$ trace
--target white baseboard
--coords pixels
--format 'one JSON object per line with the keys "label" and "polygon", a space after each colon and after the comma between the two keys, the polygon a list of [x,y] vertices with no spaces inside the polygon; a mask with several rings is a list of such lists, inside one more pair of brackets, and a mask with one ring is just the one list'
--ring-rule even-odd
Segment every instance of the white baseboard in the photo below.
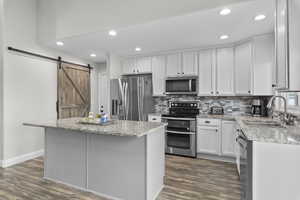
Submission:
{"label": "white baseboard", "polygon": [[26,154],[24,154],[20,156],[15,157],[5,160],[0,161],[1,166],[2,168],[6,168],[23,162],[39,157],[44,155],[44,151],[43,149],[35,152],[33,152]]}

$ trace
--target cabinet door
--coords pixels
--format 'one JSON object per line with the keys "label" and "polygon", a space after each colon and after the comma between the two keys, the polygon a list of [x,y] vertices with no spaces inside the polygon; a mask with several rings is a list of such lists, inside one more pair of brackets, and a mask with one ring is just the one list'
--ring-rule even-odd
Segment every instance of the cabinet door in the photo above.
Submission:
{"label": "cabinet door", "polygon": [[179,53],[177,54],[173,54],[167,55],[166,68],[166,73],[168,77],[177,76],[178,76],[182,75],[181,68],[181,57]]}
{"label": "cabinet door", "polygon": [[234,157],[235,155],[235,122],[231,121],[222,121],[222,134],[221,132],[222,138],[222,155]]}
{"label": "cabinet door", "polygon": [[275,52],[274,54],[275,48],[275,39],[273,34],[267,34],[269,35],[258,36],[253,39],[253,94],[256,95],[273,95],[273,88],[272,90],[273,79],[275,68],[275,64],[274,60]]}
{"label": "cabinet door", "polygon": [[220,155],[220,136],[219,129],[216,127],[202,127],[198,126],[197,139],[197,152],[200,153],[204,153],[216,155]]}
{"label": "cabinet door", "polygon": [[166,60],[165,56],[155,56],[157,57],[152,57],[152,71],[153,89],[153,95],[155,96],[159,96],[164,95],[165,89],[165,76]]}
{"label": "cabinet door", "polygon": [[196,52],[185,52],[183,53],[182,54],[182,74],[185,75],[189,75],[194,76],[198,74],[198,57]]}
{"label": "cabinet door", "polygon": [[137,73],[142,73],[151,72],[151,58],[149,57],[145,57],[143,58],[139,58],[137,59],[136,70]]}
{"label": "cabinet door", "polygon": [[123,70],[123,74],[129,74],[136,73],[136,60],[134,59],[127,59],[123,61],[123,66],[122,64]]}
{"label": "cabinet door", "polygon": [[276,19],[275,34],[276,32],[276,62],[277,74],[276,72],[277,81],[276,88],[281,89],[287,89],[288,87],[288,65],[289,61],[288,56],[288,15],[287,0],[277,0]]}
{"label": "cabinet door", "polygon": [[213,83],[215,80],[215,79],[213,71],[213,51],[211,50],[207,50],[205,51],[201,51],[199,54],[199,95],[202,96],[210,95],[214,95],[214,92]]}
{"label": "cabinet door", "polygon": [[248,42],[243,44],[236,46],[235,51],[235,90],[236,94],[243,95],[250,95],[252,92],[252,75],[253,71],[252,64],[252,46],[251,42]]}
{"label": "cabinet door", "polygon": [[222,49],[218,49],[217,52],[217,57],[216,74],[217,72],[216,79],[216,86],[217,84],[216,90],[216,94],[219,95],[234,95],[234,52],[233,48],[224,48]]}

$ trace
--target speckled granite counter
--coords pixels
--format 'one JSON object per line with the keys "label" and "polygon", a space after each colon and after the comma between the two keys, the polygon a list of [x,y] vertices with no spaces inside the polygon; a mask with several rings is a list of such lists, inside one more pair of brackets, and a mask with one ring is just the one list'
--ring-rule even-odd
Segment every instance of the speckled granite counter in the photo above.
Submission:
{"label": "speckled granite counter", "polygon": [[80,131],[88,133],[100,134],[104,135],[125,136],[132,136],[141,137],[149,133],[154,131],[154,130],[166,125],[167,124],[161,123],[152,122],[130,121],[120,120],[116,120],[111,124],[102,126],[98,125],[87,125],[78,123],[80,118],[72,118],[68,119],[64,119],[52,121],[42,122],[24,123],[25,126],[41,127],[46,128],[56,128],[76,131]]}
{"label": "speckled granite counter", "polygon": [[282,144],[287,144],[300,145],[300,128],[295,126],[280,127],[276,127],[261,125],[247,125],[244,120],[258,120],[267,122],[273,120],[270,118],[265,118],[243,117],[236,117],[237,122],[247,139],[254,141],[261,142],[275,143]]}
{"label": "speckled granite counter", "polygon": [[236,121],[240,127],[247,138],[252,141],[261,142],[271,143],[286,144],[300,145],[300,127],[292,126],[288,126],[284,128],[276,126],[276,127],[261,125],[247,125],[243,120],[264,121],[274,121],[270,118],[262,117],[253,117],[250,115],[231,114],[219,115],[204,114],[200,114],[196,117],[200,118],[215,119],[234,121]]}

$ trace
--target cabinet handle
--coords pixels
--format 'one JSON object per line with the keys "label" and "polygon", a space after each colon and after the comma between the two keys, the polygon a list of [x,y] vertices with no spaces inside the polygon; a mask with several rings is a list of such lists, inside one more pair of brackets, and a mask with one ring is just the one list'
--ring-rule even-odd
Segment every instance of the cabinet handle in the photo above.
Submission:
{"label": "cabinet handle", "polygon": [[135,72],[135,69],[133,69],[133,72]]}
{"label": "cabinet handle", "polygon": [[179,75],[181,73],[178,72],[177,74]]}
{"label": "cabinet handle", "polygon": [[278,86],[276,84],[272,84],[273,89],[274,88]]}
{"label": "cabinet handle", "polygon": [[213,94],[213,91],[211,91],[211,94]]}
{"label": "cabinet handle", "polygon": [[217,94],[219,94],[218,90],[216,93]]}
{"label": "cabinet handle", "polygon": [[138,68],[137,71],[138,72],[139,72]]}
{"label": "cabinet handle", "polygon": [[184,72],[181,73],[184,74]]}
{"label": "cabinet handle", "polygon": [[158,120],[156,118],[152,118],[153,121]]}
{"label": "cabinet handle", "polygon": [[209,121],[205,121],[205,123],[209,124],[211,122]]}
{"label": "cabinet handle", "polygon": [[251,92],[249,89],[248,93],[250,94]]}

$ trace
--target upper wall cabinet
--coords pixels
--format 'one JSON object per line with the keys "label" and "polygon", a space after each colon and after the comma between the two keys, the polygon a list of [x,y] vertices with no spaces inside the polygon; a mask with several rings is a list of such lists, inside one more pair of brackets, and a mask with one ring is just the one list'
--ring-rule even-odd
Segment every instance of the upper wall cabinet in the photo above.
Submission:
{"label": "upper wall cabinet", "polygon": [[300,31],[300,4],[299,0],[277,0],[276,13],[276,26],[275,30],[276,36],[276,83],[275,85],[276,89],[281,90],[300,91],[300,81],[299,77],[300,71],[300,37],[299,39]]}
{"label": "upper wall cabinet", "polygon": [[300,91],[300,80],[299,76],[300,72],[300,1],[298,0],[290,0],[289,7],[289,60],[289,89],[292,91]]}
{"label": "upper wall cabinet", "polygon": [[137,73],[136,68],[137,68],[136,65],[137,67],[136,63],[136,59],[132,58],[128,59],[125,59],[123,62],[123,74],[128,74]]}
{"label": "upper wall cabinet", "polygon": [[214,63],[214,58],[213,60],[214,55],[214,51],[212,50],[206,50],[199,52],[199,95],[202,96],[210,96],[215,94],[214,85],[215,78],[214,73],[213,67]]}
{"label": "upper wall cabinet", "polygon": [[136,65],[136,69],[137,73],[151,73],[151,57],[144,57],[142,58],[138,58],[136,62],[137,62]]}
{"label": "upper wall cabinet", "polygon": [[123,62],[123,74],[127,74],[142,73],[151,73],[151,57],[143,57],[141,58],[133,58],[125,59]]}
{"label": "upper wall cabinet", "polygon": [[164,95],[165,89],[165,82],[166,64],[166,57],[164,56],[154,56],[156,57],[152,57],[152,71],[153,89],[153,95],[156,96],[160,96]]}
{"label": "upper wall cabinet", "polygon": [[269,35],[264,35],[255,37],[253,40],[253,94],[256,95],[273,95],[273,90],[272,85],[274,82],[275,63],[275,47],[274,40],[275,42],[274,34],[267,34]]}
{"label": "upper wall cabinet", "polygon": [[177,54],[171,54],[166,56],[166,75],[169,77],[171,77],[183,75],[182,73],[181,66],[181,54],[179,53],[175,53]]}
{"label": "upper wall cabinet", "polygon": [[252,92],[252,76],[253,72],[252,63],[252,46],[251,42],[247,42],[247,43],[242,44],[235,47],[235,93],[238,95],[250,95]]}
{"label": "upper wall cabinet", "polygon": [[182,74],[185,75],[196,76],[198,73],[198,60],[197,53],[195,52],[185,52],[183,53],[182,54]]}
{"label": "upper wall cabinet", "polygon": [[217,53],[216,74],[216,94],[219,95],[234,95],[234,49],[232,48],[223,48],[221,49],[217,49]]}

